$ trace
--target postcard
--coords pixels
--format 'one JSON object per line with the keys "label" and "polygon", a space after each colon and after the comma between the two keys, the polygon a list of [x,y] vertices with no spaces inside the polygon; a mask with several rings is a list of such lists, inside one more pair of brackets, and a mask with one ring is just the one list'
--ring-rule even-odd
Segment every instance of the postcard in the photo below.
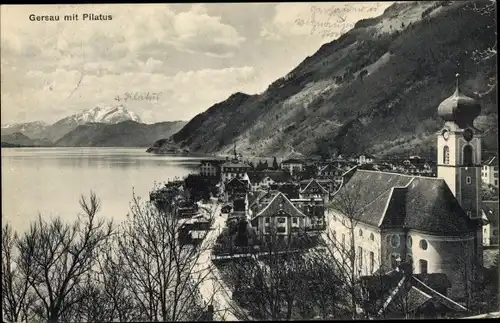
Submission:
{"label": "postcard", "polygon": [[496,1],[447,1],[309,2],[33,5],[4,5],[0,6],[1,78],[2,239],[2,320],[6,322],[48,322],[302,320],[430,319],[498,317],[498,257],[499,251],[497,49]]}

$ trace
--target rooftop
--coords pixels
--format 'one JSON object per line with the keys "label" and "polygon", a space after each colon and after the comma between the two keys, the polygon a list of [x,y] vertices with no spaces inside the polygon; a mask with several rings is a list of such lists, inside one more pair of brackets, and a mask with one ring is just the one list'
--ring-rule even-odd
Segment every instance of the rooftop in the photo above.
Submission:
{"label": "rooftop", "polygon": [[345,198],[356,193],[359,207],[355,216],[362,222],[374,226],[383,228],[400,227],[431,233],[447,235],[452,234],[461,234],[475,231],[475,221],[470,220],[463,210],[443,179],[363,170],[356,170],[351,179],[338,192],[333,198],[333,203],[340,202]]}

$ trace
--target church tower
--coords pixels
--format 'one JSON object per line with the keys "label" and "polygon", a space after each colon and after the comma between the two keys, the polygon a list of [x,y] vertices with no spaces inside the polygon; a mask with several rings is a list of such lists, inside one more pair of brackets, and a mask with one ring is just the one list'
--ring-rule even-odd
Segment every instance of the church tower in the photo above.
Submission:
{"label": "church tower", "polygon": [[[437,178],[443,178],[470,219],[477,220],[481,218],[481,142],[482,132],[474,127],[473,121],[480,114],[481,108],[480,104],[475,100],[462,94],[459,88],[459,73],[457,76],[455,93],[441,103],[438,108],[438,115],[443,118],[445,122],[443,128],[437,133]],[[479,256],[481,256],[482,229],[478,224],[476,247]]]}

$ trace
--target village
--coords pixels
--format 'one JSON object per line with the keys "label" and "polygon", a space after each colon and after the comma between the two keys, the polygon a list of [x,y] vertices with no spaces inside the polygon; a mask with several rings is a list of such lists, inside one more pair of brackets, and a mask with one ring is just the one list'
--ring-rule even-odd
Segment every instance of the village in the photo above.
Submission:
{"label": "village", "polygon": [[[346,270],[351,274],[344,280],[336,276],[332,288],[359,290],[356,295],[361,301],[354,302],[354,292],[338,302],[345,311],[337,309],[335,318],[349,318],[360,312],[368,318],[387,317],[426,318],[466,316],[473,304],[489,302],[477,296],[480,282],[489,279],[492,265],[487,254],[492,251],[498,261],[498,188],[498,156],[481,157],[481,132],[470,125],[481,109],[478,102],[461,94],[457,84],[456,92],[438,106],[439,115],[446,121],[442,131],[437,133],[437,161],[425,160],[416,155],[401,159],[381,160],[367,154],[347,158],[340,156],[327,160],[311,160],[299,158],[261,162],[257,166],[243,160],[234,147],[232,157],[200,160],[199,174],[193,174],[184,179],[170,182],[158,191],[151,193],[151,200],[160,208],[166,196],[176,196],[176,214],[183,219],[179,229],[179,239],[185,245],[208,245],[211,262],[216,265],[214,274],[223,286],[224,296],[219,295],[218,307],[245,307],[250,303],[256,305],[263,294],[255,288],[255,272],[244,272],[243,268],[257,268],[258,275],[272,270],[273,264],[288,267],[294,254],[322,260],[329,259],[336,271]],[[257,310],[239,308],[253,318],[262,318]],[[287,318],[294,318],[291,306]],[[401,299],[406,299],[406,306],[400,306]],[[287,284],[295,283],[290,277]],[[307,299],[316,298],[312,293]]]}

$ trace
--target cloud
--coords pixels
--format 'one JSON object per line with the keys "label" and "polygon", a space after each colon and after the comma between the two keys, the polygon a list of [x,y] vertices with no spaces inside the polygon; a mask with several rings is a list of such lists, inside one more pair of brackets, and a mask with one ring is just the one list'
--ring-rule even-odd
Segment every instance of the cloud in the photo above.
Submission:
{"label": "cloud", "polygon": [[[130,72],[119,74],[85,74],[80,85],[71,97],[67,98],[75,89],[82,75],[79,70],[63,70],[59,69],[49,73],[38,71],[29,71],[24,77],[28,90],[11,92],[6,96],[2,95],[2,105],[15,106],[16,109],[2,109],[2,116],[7,120],[13,120],[32,114],[30,120],[45,120],[52,122],[71,114],[102,104],[106,105],[115,104],[115,96],[122,96],[126,93],[141,93],[152,92],[161,93],[159,102],[136,101],[124,103],[133,111],[137,112],[144,121],[151,122],[182,119],[186,120],[203,111],[211,105],[224,100],[232,93],[243,90],[243,86],[255,81],[257,74],[254,68],[250,66],[243,66],[218,69],[207,69],[179,72],[172,76],[168,76],[160,73],[144,72]],[[151,68],[161,63],[150,58],[145,64]],[[54,115],[54,111],[58,111],[58,115]]]}
{"label": "cloud", "polygon": [[176,36],[170,43],[174,44],[177,48],[191,52],[203,52],[207,54],[225,57],[233,53],[231,51],[237,48],[245,41],[245,37],[241,36],[233,27],[221,22],[221,17],[216,17],[210,16],[206,13],[206,9],[204,5],[197,4],[192,7],[190,11],[180,13],[174,17],[173,26]]}

